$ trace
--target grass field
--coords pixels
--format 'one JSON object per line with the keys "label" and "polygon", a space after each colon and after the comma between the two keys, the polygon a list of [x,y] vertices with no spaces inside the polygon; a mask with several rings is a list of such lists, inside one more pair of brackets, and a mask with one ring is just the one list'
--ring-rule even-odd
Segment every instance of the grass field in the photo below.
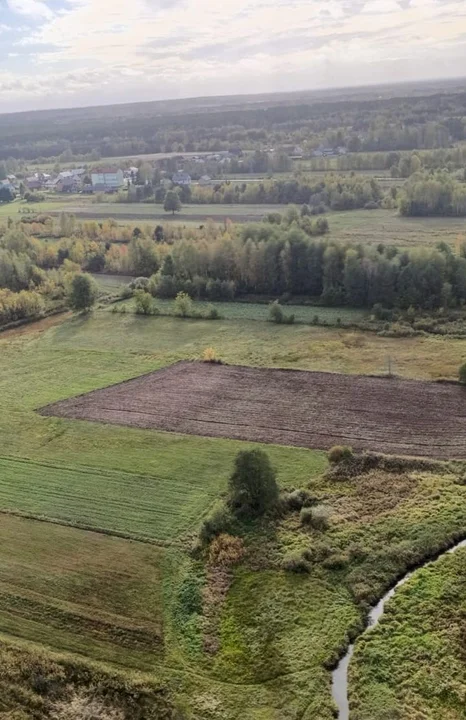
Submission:
{"label": "grass field", "polygon": [[[363,309],[323,307],[314,305],[298,305],[288,304],[282,306],[285,315],[294,315],[295,322],[320,325],[335,325],[340,323],[344,325],[350,325],[361,321],[369,316],[369,312]],[[221,302],[195,301],[194,308],[197,312],[206,315],[212,306],[217,309],[222,319],[233,320],[245,320],[268,321],[269,316],[270,304],[266,302],[262,303],[246,302]],[[121,290],[132,278],[127,279],[123,276],[95,274],[95,278],[102,290]],[[157,298],[154,302],[155,307],[163,314],[175,315],[175,301]],[[134,310],[134,302],[130,301],[118,305],[119,311],[124,307],[128,312]]]}
{"label": "grass field", "polygon": [[[227,597],[212,608],[210,633],[220,642],[215,656],[203,651],[206,627],[202,604],[214,588],[209,570],[184,552],[202,516],[225,489],[235,454],[245,443],[42,417],[34,411],[43,405],[148,372],[180,359],[198,359],[206,347],[214,347],[221,358],[231,363],[353,372],[383,372],[389,354],[398,373],[412,377],[454,376],[466,353],[466,341],[430,337],[401,339],[300,325],[282,326],[246,320],[198,321],[113,314],[103,309],[86,317],[56,318],[0,335],[0,435],[3,443],[0,464],[0,510],[38,516],[151,540],[155,546],[3,513],[0,531],[0,680],[2,711],[12,711],[33,702],[38,719],[47,717],[34,684],[26,694],[26,660],[13,661],[2,643],[20,641],[28,651],[40,647],[70,654],[73,664],[100,657],[108,666],[148,671],[153,681],[169,689],[171,701],[191,720],[331,720],[330,673],[324,667],[346,644],[348,631],[360,624],[361,612],[408,564],[430,553],[465,528],[466,489],[449,474],[375,473],[344,483],[321,478],[328,461],[316,451],[272,446],[267,448],[283,488],[307,487],[316,500],[331,508],[328,533],[300,527],[298,513],[289,514],[279,525],[251,528],[244,534],[247,553],[244,564],[234,572]],[[311,572],[297,575],[279,570],[283,557],[307,548],[312,552]],[[42,653],[30,667],[42,667],[49,655]]]}
{"label": "grass field", "polygon": [[[35,406],[45,405],[53,393],[55,400],[77,393],[116,382],[118,372],[106,373],[106,365],[113,359],[122,371],[126,367],[127,378],[181,359],[200,359],[206,347],[213,347],[220,359],[232,364],[273,367],[286,367],[310,370],[365,374],[381,374],[386,373],[390,357],[393,373],[401,376],[418,379],[456,378],[460,364],[466,360],[466,340],[435,336],[404,338],[389,338],[359,331],[299,325],[277,325],[272,323],[241,320],[210,321],[163,317],[148,317],[136,316],[129,312],[123,315],[113,314],[107,309],[95,312],[90,318],[74,318],[55,327],[38,345],[45,358],[61,353],[69,360],[77,352],[86,363],[91,363],[91,379],[79,385],[68,379],[70,390],[42,393]],[[103,359],[99,365],[97,354]]]}
{"label": "grass field", "polygon": [[398,717],[408,720],[423,717],[435,720],[465,720],[466,663],[464,639],[465,630],[466,550],[462,549],[453,555],[446,556],[415,574],[411,580],[397,592],[379,626],[367,635],[356,647],[351,677],[353,717],[357,720],[377,720],[388,717]]}
{"label": "grass field", "polygon": [[[343,243],[348,242],[375,245],[395,245],[402,248],[420,245],[433,245],[442,241],[454,245],[458,238],[466,234],[466,220],[461,218],[404,218],[398,215],[397,211],[380,209],[371,211],[359,210],[329,213],[330,237]],[[162,222],[195,225],[204,224],[209,218],[219,223],[228,218],[235,222],[249,222],[260,221],[267,212],[285,212],[287,205],[184,205],[182,212],[174,216],[164,212],[161,205],[143,204],[93,203],[91,196],[78,195],[69,197],[52,196],[46,202],[36,204],[33,209],[40,213],[52,213],[57,214],[63,211],[74,213],[81,219],[104,219],[112,217],[122,224],[133,222],[143,222],[150,225]],[[24,206],[19,201],[0,206],[0,220],[10,216],[17,221],[21,218],[20,209]]]}
{"label": "grass field", "polygon": [[[155,658],[163,656],[162,582],[163,550],[139,543],[131,543],[118,539],[35,521],[3,516],[0,529],[0,632],[60,650],[81,653],[96,660],[111,662],[145,670],[151,670]],[[37,476],[29,475],[29,483],[35,484]],[[5,468],[2,462],[2,484]]]}
{"label": "grass field", "polygon": [[[9,456],[2,460],[4,482],[0,486],[0,509],[15,510],[157,540],[178,539],[196,526],[202,514],[225,487],[231,464],[241,443],[193,438],[41,418],[33,411],[48,403],[147,372],[193,352],[192,342],[196,336],[195,353],[198,357],[211,339],[211,324],[204,322],[204,339],[197,323],[162,318],[146,323],[139,318],[98,311],[92,319],[75,318],[36,334],[33,326],[26,332],[0,337],[0,388],[3,410],[0,414],[0,433]],[[299,480],[323,466],[320,455],[278,447],[271,452],[286,482]],[[233,346],[237,326],[224,328]],[[29,482],[34,477],[34,493]]]}
{"label": "grass field", "polygon": [[101,291],[111,293],[117,293],[120,291],[134,279],[132,276],[116,275],[99,273],[92,275],[97,282]]}

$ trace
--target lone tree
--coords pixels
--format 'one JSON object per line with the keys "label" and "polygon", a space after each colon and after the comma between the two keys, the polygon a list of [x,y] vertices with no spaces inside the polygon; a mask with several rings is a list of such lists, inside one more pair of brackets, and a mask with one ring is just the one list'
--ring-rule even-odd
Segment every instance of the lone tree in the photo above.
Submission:
{"label": "lone tree", "polygon": [[235,514],[246,518],[255,518],[261,516],[276,505],[279,493],[276,478],[276,473],[270,462],[268,455],[263,450],[240,451],[236,457],[234,471],[229,480],[229,503]]}
{"label": "lone tree", "polygon": [[164,209],[167,213],[171,211],[173,215],[182,209],[181,201],[177,192],[173,190],[167,192],[164,203]]}
{"label": "lone tree", "polygon": [[97,284],[91,275],[84,273],[80,273],[73,276],[67,296],[68,304],[70,308],[76,312],[88,312],[94,304],[98,296],[98,288]]}

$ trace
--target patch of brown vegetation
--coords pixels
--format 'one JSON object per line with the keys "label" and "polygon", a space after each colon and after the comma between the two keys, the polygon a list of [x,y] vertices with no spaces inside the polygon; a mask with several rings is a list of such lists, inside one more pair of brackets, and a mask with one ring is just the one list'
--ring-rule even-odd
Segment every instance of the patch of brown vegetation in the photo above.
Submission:
{"label": "patch of brown vegetation", "polygon": [[24,323],[13,328],[2,331],[0,328],[0,341],[6,339],[10,340],[14,338],[29,334],[40,333],[44,332],[50,328],[63,323],[67,319],[71,316],[71,312],[61,312],[63,313],[53,314],[42,319],[31,322]]}
{"label": "patch of brown vegetation", "polygon": [[225,601],[233,579],[233,567],[242,560],[245,550],[242,539],[224,533],[213,539],[209,548],[206,583],[203,592],[203,620],[204,650],[209,654],[214,655],[219,651],[218,624],[221,609]]}
{"label": "patch of brown vegetation", "polygon": [[125,713],[120,709],[106,705],[100,700],[84,694],[76,694],[69,700],[64,700],[56,702],[51,713],[52,720],[125,720]]}
{"label": "patch of brown vegetation", "polygon": [[380,471],[374,471],[368,474],[354,478],[351,482],[351,490],[340,497],[332,497],[332,506],[334,513],[334,521],[338,522],[367,523],[372,522],[380,515],[392,511],[399,505],[416,493],[419,480],[416,475],[387,473]]}

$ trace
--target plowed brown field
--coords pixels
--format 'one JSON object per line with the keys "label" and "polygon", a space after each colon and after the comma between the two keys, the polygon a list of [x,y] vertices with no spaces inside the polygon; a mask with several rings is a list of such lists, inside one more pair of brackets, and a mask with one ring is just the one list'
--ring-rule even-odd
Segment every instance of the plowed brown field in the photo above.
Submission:
{"label": "plowed brown field", "polygon": [[337,444],[348,444],[358,450],[366,449],[394,454],[466,459],[466,389],[460,386],[398,379],[274,369],[264,369],[191,362],[181,362],[164,369],[112,386],[53,404],[41,409],[41,414],[198,435],[325,449]]}

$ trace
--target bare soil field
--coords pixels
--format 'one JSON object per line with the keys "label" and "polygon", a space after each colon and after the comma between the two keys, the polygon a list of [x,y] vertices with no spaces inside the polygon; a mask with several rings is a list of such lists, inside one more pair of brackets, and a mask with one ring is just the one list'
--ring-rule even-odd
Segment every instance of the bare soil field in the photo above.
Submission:
{"label": "bare soil field", "polygon": [[466,458],[466,389],[456,384],[441,384],[401,379],[275,369],[264,369],[193,362],[180,362],[161,370],[118,384],[46,406],[40,410],[40,414],[189,434],[321,449],[327,449],[336,444],[347,444],[358,450],[371,450],[393,454],[450,458]]}

